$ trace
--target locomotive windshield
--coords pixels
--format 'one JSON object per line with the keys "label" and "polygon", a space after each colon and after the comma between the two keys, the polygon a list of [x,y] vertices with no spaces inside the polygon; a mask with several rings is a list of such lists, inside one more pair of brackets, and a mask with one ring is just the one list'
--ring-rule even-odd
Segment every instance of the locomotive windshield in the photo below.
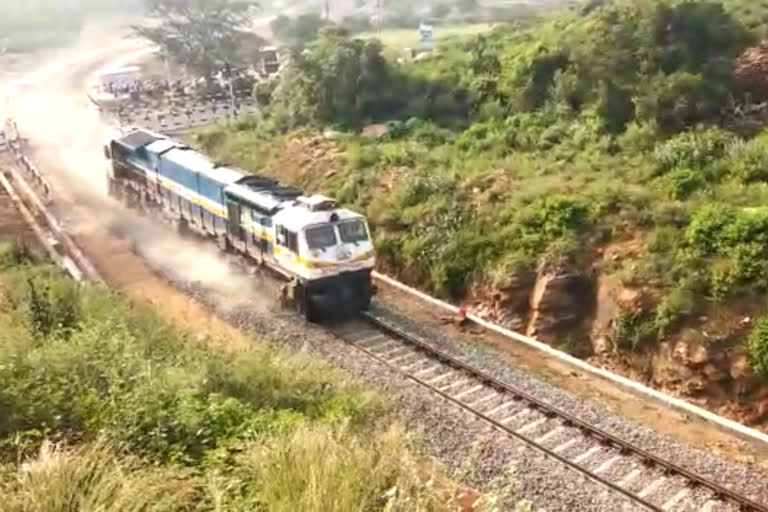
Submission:
{"label": "locomotive windshield", "polygon": [[368,240],[368,236],[365,224],[361,219],[354,220],[340,223],[338,225],[339,232],[342,242],[347,243],[355,243]]}
{"label": "locomotive windshield", "polygon": [[337,241],[335,231],[333,225],[323,225],[310,228],[306,230],[306,237],[307,243],[310,249],[322,249],[336,245]]}

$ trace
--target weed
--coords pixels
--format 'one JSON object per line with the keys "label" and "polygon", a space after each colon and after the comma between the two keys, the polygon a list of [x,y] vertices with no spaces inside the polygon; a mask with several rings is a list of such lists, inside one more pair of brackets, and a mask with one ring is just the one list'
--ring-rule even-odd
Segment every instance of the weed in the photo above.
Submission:
{"label": "weed", "polygon": [[755,372],[763,377],[768,378],[768,317],[762,316],[756,323],[748,337],[747,342],[747,346],[751,362]]}

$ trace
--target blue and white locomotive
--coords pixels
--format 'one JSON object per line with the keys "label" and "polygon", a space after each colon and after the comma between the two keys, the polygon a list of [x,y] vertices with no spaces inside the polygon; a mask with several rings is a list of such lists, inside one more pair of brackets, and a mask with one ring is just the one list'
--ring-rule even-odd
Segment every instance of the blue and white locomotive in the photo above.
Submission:
{"label": "blue and white locomotive", "polygon": [[283,185],[268,177],[250,174],[242,170],[217,165],[200,153],[182,143],[144,129],[131,129],[122,136],[111,139],[105,147],[105,155],[111,162],[108,178],[108,190],[111,196],[124,201],[131,207],[155,211],[176,222],[181,231],[194,231],[216,240],[222,250],[239,252],[282,275],[289,283],[283,287],[283,302],[294,306],[311,321],[329,318],[339,318],[368,308],[372,296],[371,272],[374,266],[374,251],[366,219],[362,215],[337,206],[333,199],[318,195],[306,196],[298,189]]}

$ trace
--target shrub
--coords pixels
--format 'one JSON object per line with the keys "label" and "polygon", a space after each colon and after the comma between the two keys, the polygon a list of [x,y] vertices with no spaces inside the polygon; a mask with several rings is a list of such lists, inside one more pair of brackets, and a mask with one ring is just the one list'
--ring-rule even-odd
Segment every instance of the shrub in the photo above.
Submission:
{"label": "shrub", "polygon": [[759,375],[768,379],[768,316],[764,316],[759,318],[749,335],[747,339],[747,348],[754,371]]}
{"label": "shrub", "polygon": [[529,234],[537,234],[548,240],[552,240],[573,232],[580,231],[588,225],[588,209],[581,199],[573,196],[553,195],[538,199],[526,207],[522,213],[521,220]]}
{"label": "shrub", "polygon": [[732,224],[736,217],[736,213],[734,209],[728,206],[719,204],[713,204],[704,207],[695,212],[686,231],[686,239],[689,244],[704,253],[715,253],[721,245],[721,238],[726,228]]}
{"label": "shrub", "polygon": [[406,136],[409,132],[408,126],[404,122],[395,120],[386,123],[387,129],[387,134],[388,138],[393,139],[398,139]]}
{"label": "shrub", "polygon": [[680,284],[671,291],[661,302],[657,308],[654,320],[654,325],[657,330],[660,339],[682,319],[692,314],[695,309],[696,295],[691,282],[687,281]]}
{"label": "shrub", "polygon": [[688,168],[678,168],[665,175],[665,187],[670,198],[676,200],[681,200],[685,199],[695,191],[703,187],[705,182],[700,173]]}
{"label": "shrub", "polygon": [[650,234],[648,240],[648,249],[653,253],[657,253],[662,254],[674,251],[678,246],[681,234],[679,230],[672,226],[661,226],[653,230]]}
{"label": "shrub", "polygon": [[401,207],[405,208],[427,202],[437,196],[442,196],[449,195],[455,186],[454,179],[450,176],[439,174],[421,172],[411,176],[400,188],[397,195],[397,202]]}
{"label": "shrub", "polygon": [[652,318],[643,313],[637,312],[623,312],[616,318],[616,338],[618,346],[624,349],[632,351],[637,351],[641,349],[648,343],[657,339],[657,331]]}
{"label": "shrub", "polygon": [[454,493],[446,493],[446,498],[438,499],[433,487],[432,475],[407,454],[407,439],[401,431],[392,430],[363,439],[341,429],[300,429],[285,440],[276,440],[263,447],[253,446],[237,458],[237,476],[247,484],[245,494],[235,489],[221,488],[223,510],[249,510],[256,504],[261,508],[275,512],[323,512],[332,510],[342,512],[384,510],[393,511],[423,510],[428,511],[455,509]]}
{"label": "shrub", "polygon": [[634,121],[628,125],[624,133],[620,135],[618,141],[620,146],[625,149],[641,152],[649,151],[653,149],[658,139],[658,128],[654,122],[644,122]]}
{"label": "shrub", "polygon": [[449,238],[442,240],[438,258],[432,265],[430,269],[430,277],[433,288],[440,293],[453,297],[461,297],[466,290],[466,286],[472,277],[473,273],[480,273],[495,256],[494,247],[489,237],[483,234],[472,226],[468,225]]}
{"label": "shrub", "polygon": [[691,131],[684,132],[657,145],[654,151],[654,158],[657,169],[661,174],[677,167],[684,167],[701,168],[724,156],[735,137],[729,132],[715,128],[698,128]]}
{"label": "shrub", "polygon": [[469,153],[480,153],[490,151],[496,151],[503,152],[505,149],[505,134],[501,126],[494,122],[485,122],[483,123],[474,123],[462,133],[454,142],[457,148],[461,151]]}
{"label": "shrub", "polygon": [[0,243],[0,270],[27,264],[31,263],[35,260],[34,256],[27,245],[21,240],[17,243]]}
{"label": "shrub", "polygon": [[453,136],[453,132],[439,127],[433,123],[429,122],[421,122],[415,126],[411,126],[411,122],[416,118],[412,118],[406,123],[411,131],[413,140],[414,140],[430,148],[444,144],[450,141]]}
{"label": "shrub", "polygon": [[417,159],[417,154],[412,145],[407,142],[391,142],[393,143],[380,144],[378,149],[379,153],[379,162],[385,166],[402,167],[413,167]]}
{"label": "shrub", "polygon": [[349,147],[347,157],[352,167],[356,169],[363,169],[374,166],[380,162],[382,157],[378,145],[372,144],[356,144]]}
{"label": "shrub", "polygon": [[735,144],[730,152],[728,160],[728,167],[731,173],[745,183],[762,182],[768,181],[768,140],[763,136],[746,143]]}

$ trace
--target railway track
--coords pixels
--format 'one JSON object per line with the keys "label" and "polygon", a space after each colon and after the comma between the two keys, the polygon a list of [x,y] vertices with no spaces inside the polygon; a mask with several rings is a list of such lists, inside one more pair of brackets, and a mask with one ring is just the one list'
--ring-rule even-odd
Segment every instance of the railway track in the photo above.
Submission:
{"label": "railway track", "polygon": [[434,347],[425,341],[370,313],[366,313],[359,319],[332,329],[334,334],[364,353],[399,372],[404,376],[489,424],[604,486],[609,488],[647,510],[658,511],[699,510],[703,512],[733,510],[768,512],[768,505],[756,502],[733,491],[583,421],[571,414],[550,405],[518,388],[501,381]]}

